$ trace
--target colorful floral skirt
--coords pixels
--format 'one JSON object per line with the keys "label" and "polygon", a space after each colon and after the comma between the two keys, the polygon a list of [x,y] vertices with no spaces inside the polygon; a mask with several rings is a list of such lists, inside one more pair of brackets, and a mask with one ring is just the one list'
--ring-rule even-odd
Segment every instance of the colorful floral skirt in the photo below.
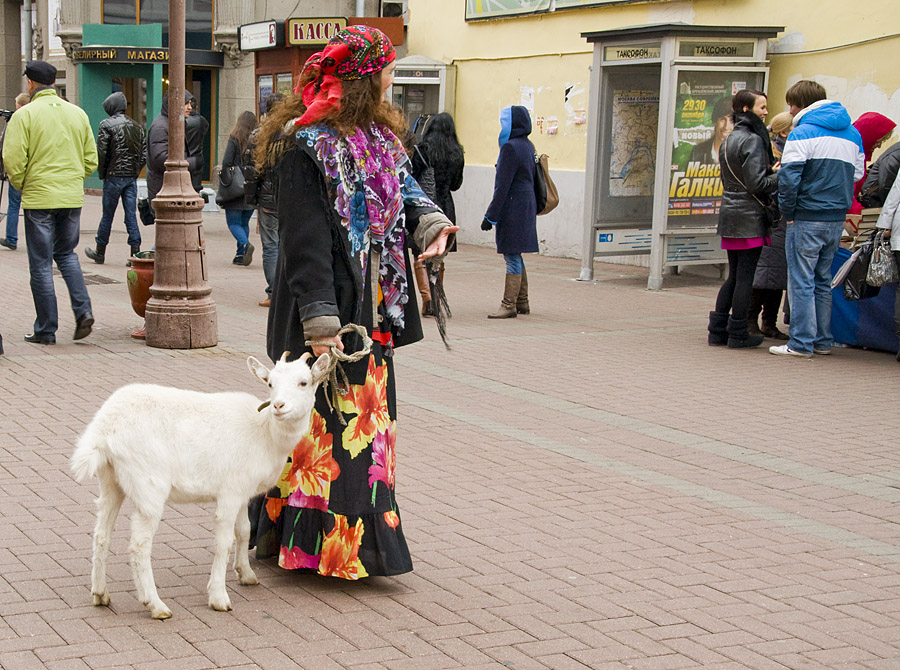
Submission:
{"label": "colorful floral skirt", "polygon": [[[303,569],[324,575],[353,580],[368,576],[401,574],[412,570],[412,562],[403,533],[394,494],[395,482],[396,400],[392,359],[370,356],[365,384],[355,386],[330,410],[322,386],[318,391],[309,433],[297,444],[278,482],[267,494],[256,525],[257,558],[278,557],[278,565],[286,569]],[[338,411],[344,416],[346,426],[339,421]]]}

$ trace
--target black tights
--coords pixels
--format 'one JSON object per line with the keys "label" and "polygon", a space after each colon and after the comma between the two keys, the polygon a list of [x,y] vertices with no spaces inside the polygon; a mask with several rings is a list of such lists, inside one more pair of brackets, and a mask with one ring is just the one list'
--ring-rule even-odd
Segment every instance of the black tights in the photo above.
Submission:
{"label": "black tights", "polygon": [[750,305],[754,277],[762,246],[750,249],[742,250],[727,250],[729,273],[719,292],[716,303],[716,312],[723,313],[732,313],[736,319],[746,319]]}

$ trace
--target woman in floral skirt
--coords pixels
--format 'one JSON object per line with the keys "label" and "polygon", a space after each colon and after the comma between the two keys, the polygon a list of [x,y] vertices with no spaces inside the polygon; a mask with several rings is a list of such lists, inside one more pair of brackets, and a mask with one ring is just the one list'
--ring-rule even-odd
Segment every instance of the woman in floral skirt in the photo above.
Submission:
{"label": "woman in floral skirt", "polygon": [[296,447],[275,487],[269,492],[254,519],[258,558],[278,556],[279,566],[348,579],[405,573],[413,569],[395,497],[397,421],[393,350],[423,337],[417,307],[410,293],[412,264],[405,251],[407,235],[412,235],[424,258],[442,256],[457,229],[425,195],[410,174],[411,165],[399,139],[406,131],[402,114],[384,101],[385,92],[392,82],[395,52],[388,38],[376,29],[354,25],[341,32],[306,62],[294,95],[271,114],[263,125],[255,162],[278,175],[279,251],[268,322],[268,355],[275,361],[287,350],[291,360],[310,350],[315,356],[333,347],[355,353],[363,346],[357,334],[337,335],[342,327],[351,323],[363,326],[373,341],[371,355],[343,367],[349,379],[349,393],[334,396],[331,387],[319,389],[309,432]]}

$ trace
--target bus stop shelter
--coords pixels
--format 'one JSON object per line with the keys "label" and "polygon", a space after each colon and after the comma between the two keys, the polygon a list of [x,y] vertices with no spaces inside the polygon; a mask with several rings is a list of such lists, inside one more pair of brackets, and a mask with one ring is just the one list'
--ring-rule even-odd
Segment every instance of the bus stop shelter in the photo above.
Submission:
{"label": "bus stop shelter", "polygon": [[600,257],[649,254],[649,290],[662,289],[665,268],[727,262],[715,229],[722,191],[717,154],[719,145],[731,128],[730,100],[737,91],[745,88],[766,91],[768,75],[766,42],[784,29],[779,27],[743,26],[708,26],[674,23],[638,26],[581,34],[593,46],[586,167],[583,252],[580,280],[593,280],[593,262]]}

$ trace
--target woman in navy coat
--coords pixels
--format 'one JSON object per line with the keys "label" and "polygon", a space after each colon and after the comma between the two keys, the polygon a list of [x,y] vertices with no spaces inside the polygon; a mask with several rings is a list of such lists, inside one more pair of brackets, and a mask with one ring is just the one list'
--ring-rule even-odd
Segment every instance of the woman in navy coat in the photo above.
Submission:
{"label": "woman in navy coat", "polygon": [[535,165],[535,149],[528,137],[532,127],[528,110],[522,106],[512,106],[502,110],[500,115],[501,131],[499,139],[500,152],[497,164],[493,197],[482,222],[482,229],[488,231],[494,228],[498,253],[503,254],[506,264],[506,277],[504,294],[499,311],[487,318],[512,318],[530,312],[528,300],[527,279],[522,254],[539,252],[536,225],[537,206],[534,181]]}

